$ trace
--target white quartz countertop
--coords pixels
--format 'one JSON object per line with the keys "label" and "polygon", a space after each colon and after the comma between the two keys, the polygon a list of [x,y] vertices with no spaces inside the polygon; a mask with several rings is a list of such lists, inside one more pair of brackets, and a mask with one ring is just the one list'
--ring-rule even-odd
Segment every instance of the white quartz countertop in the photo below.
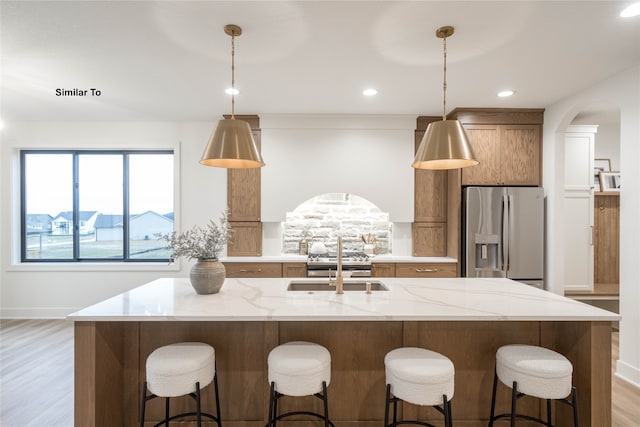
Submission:
{"label": "white quartz countertop", "polygon": [[[449,257],[420,257],[408,256],[390,255],[386,254],[384,255],[380,255],[370,256],[370,260],[374,263],[378,262],[381,263],[456,263],[457,259]],[[221,258],[221,261],[225,263],[232,263],[236,262],[240,263],[251,262],[255,263],[260,262],[301,262],[306,263],[308,255],[284,254],[283,255],[263,256],[258,257],[254,256],[238,257],[227,257]]]}
{"label": "white quartz countertop", "polygon": [[567,298],[507,279],[463,278],[375,278],[388,286],[389,291],[378,291],[368,294],[363,291],[346,291],[341,296],[332,291],[286,291],[290,280],[314,281],[311,279],[269,278],[235,279],[227,277],[220,292],[212,295],[197,295],[191,286],[188,278],[161,278],[71,314],[69,318],[75,321],[467,321],[618,321],[619,315]]}

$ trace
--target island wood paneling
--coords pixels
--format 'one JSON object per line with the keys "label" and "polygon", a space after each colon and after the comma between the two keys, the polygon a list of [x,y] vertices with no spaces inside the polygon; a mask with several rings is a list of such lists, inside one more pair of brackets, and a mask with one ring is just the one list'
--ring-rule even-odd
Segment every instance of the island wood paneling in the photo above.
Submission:
{"label": "island wood paneling", "polygon": [[[611,427],[611,328],[608,322],[580,322],[492,321],[472,322],[468,321],[442,322],[401,321],[243,322],[150,321],[146,322],[76,322],[75,407],[76,425],[110,427],[114,425],[137,426],[139,417],[139,394],[142,386],[146,357],[158,346],[180,341],[202,341],[215,346],[224,425],[230,427],[263,427],[267,418],[268,387],[266,362],[269,351],[279,344],[294,340],[317,342],[327,347],[332,355],[332,377],[329,389],[330,415],[336,427],[373,427],[381,424],[384,412],[384,355],[392,349],[402,346],[418,346],[438,351],[450,358],[455,366],[456,389],[452,404],[455,426],[478,427],[487,425],[496,350],[501,344],[526,343],[546,346],[566,355],[574,366],[574,382],[579,388],[581,427]],[[436,426],[441,426],[440,417],[427,409],[402,404],[405,415],[433,421]],[[307,404],[318,409],[319,402],[311,398],[283,399],[280,406],[283,410],[299,408]],[[162,405],[158,402],[149,402],[147,427],[162,417]],[[312,427],[318,423],[292,420],[281,423],[284,427]],[[509,399],[507,388],[500,385],[498,408],[505,408]],[[536,412],[540,402],[524,399],[519,406]],[[213,400],[210,388],[203,389],[205,407],[211,407]],[[188,400],[184,398],[171,405],[175,410],[186,409]],[[566,424],[564,405],[557,405],[559,420]],[[127,366],[134,359],[136,368]]]}
{"label": "island wood paneling", "polygon": [[[611,361],[611,324],[607,322],[557,322],[553,323],[542,323],[542,332],[541,341],[543,346],[550,348],[562,354],[570,360],[573,366],[573,384],[577,387],[581,425],[595,426],[611,426],[611,369],[606,369],[605,365]],[[557,414],[557,425],[570,425],[572,418],[570,410],[566,405],[556,404]]]}
{"label": "island wood paneling", "polygon": [[[12,320],[2,319],[0,329],[2,370],[0,380],[3,390],[0,418],[3,426],[41,426],[45,425],[68,426],[74,425],[73,415],[74,323],[66,320]],[[612,401],[612,427],[636,427],[640,414],[640,389],[622,379],[611,375]],[[139,413],[139,393],[136,373],[125,373],[125,391],[132,396],[123,395],[124,405],[133,406],[133,410],[124,410],[125,421],[122,425],[134,425]],[[127,338],[128,334],[138,337],[137,324],[129,322],[123,331],[125,338],[123,349],[128,348],[124,356],[135,360],[134,367],[138,370],[138,358],[133,356],[138,340]],[[262,354],[267,354],[279,341],[278,334],[279,322],[264,322],[265,339]],[[418,345],[418,322],[403,322],[402,333],[403,345]],[[619,356],[618,347],[619,333],[614,331],[610,336],[602,339],[611,341],[611,356],[609,365],[613,374]],[[456,379],[456,393],[452,405],[455,417],[460,396],[457,390],[466,387]],[[380,427],[383,422],[376,420],[366,420],[353,425],[369,427]],[[561,339],[564,329],[561,323],[559,328],[549,324],[551,334]],[[466,426],[470,424],[457,418],[455,426]],[[606,354],[608,345],[603,341],[599,350]],[[581,405],[591,405],[580,395]],[[608,397],[605,393],[600,399],[604,405]],[[237,427],[241,422],[229,422],[230,426]],[[600,386],[606,390],[606,376]],[[266,387],[263,402],[269,398]],[[576,334],[571,332],[570,339],[575,338]],[[126,385],[130,376],[132,385]],[[471,352],[467,358],[474,358]]]}

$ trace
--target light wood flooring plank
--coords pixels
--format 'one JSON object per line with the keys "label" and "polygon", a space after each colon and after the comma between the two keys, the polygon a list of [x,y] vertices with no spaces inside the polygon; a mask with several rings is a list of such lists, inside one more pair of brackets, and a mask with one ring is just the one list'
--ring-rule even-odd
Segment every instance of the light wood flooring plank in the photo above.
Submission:
{"label": "light wood flooring plank", "polygon": [[[5,427],[73,427],[73,323],[65,320],[0,320],[0,426]],[[640,419],[640,389],[612,375],[612,427],[637,427]],[[612,333],[612,369],[614,372],[618,353],[619,332]]]}
{"label": "light wood flooring plank", "polygon": [[32,426],[61,427],[73,427],[73,322],[64,320],[1,320],[0,327],[0,423],[3,427],[28,427]]}

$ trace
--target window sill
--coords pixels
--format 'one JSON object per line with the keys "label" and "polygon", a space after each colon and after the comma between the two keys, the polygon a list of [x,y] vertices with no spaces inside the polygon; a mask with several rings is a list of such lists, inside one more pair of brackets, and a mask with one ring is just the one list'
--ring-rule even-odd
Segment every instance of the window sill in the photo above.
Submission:
{"label": "window sill", "polygon": [[180,271],[181,267],[180,261],[171,263],[137,262],[104,263],[94,262],[70,263],[59,262],[51,263],[42,262],[34,263],[15,263],[10,265],[6,271],[25,272],[116,272],[121,271],[125,272],[138,271],[170,272],[175,271]]}

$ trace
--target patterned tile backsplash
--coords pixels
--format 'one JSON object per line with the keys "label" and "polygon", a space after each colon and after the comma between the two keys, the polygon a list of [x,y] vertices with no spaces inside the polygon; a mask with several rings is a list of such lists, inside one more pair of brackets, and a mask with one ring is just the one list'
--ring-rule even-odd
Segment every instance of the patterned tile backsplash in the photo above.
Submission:
{"label": "patterned tile backsplash", "polygon": [[371,235],[375,242],[374,249],[376,254],[386,254],[391,253],[392,231],[392,224],[389,220],[389,214],[380,210],[377,206],[362,197],[345,193],[329,193],[317,196],[304,202],[293,211],[286,214],[286,219],[283,224],[283,244],[282,253],[287,254],[300,254],[300,243],[305,240],[310,248],[314,242],[323,242],[330,252],[337,252],[337,237],[342,236],[344,251],[364,251],[364,243],[362,236]]}

